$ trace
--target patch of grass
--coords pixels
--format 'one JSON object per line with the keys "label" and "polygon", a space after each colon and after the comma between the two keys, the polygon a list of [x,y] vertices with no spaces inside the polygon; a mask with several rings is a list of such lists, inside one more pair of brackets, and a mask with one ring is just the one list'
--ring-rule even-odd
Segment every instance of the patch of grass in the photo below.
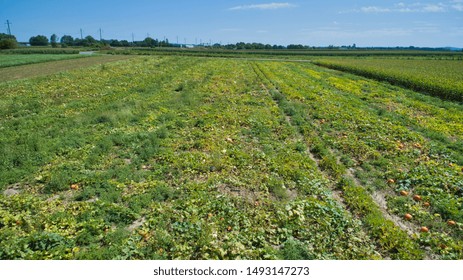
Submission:
{"label": "patch of grass", "polygon": [[79,56],[79,59],[53,61],[30,64],[31,65],[18,65],[5,68],[0,68],[0,83],[3,82],[49,75],[55,74],[60,72],[78,69],[85,67],[89,67],[105,63],[128,59],[131,57],[119,56],[105,56],[85,57]]}
{"label": "patch of grass", "polygon": [[73,59],[78,58],[82,58],[83,56],[76,54],[27,54],[29,55],[21,54],[0,54],[0,68],[16,66],[22,65],[39,63],[52,61],[65,60]]}
{"label": "patch of grass", "polygon": [[316,257],[312,255],[312,254],[307,247],[307,245],[299,241],[292,238],[283,243],[283,247],[280,252],[282,257],[281,258],[285,260],[311,260],[316,259]]}

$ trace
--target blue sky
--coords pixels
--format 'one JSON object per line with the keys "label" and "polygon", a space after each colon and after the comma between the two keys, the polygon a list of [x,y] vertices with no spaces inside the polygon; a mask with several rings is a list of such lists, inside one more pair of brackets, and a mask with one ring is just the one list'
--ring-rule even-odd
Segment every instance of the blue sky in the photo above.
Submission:
{"label": "blue sky", "polygon": [[42,34],[48,37],[52,34],[80,37],[81,27],[84,34],[99,38],[99,27],[103,32],[103,39],[113,38],[131,40],[132,32],[136,40],[142,40],[148,36],[159,39],[168,38],[172,43],[177,41],[190,43],[201,42],[235,43],[240,41],[287,45],[292,43],[314,46],[340,45],[375,46],[423,46],[433,47],[448,46],[463,47],[463,0],[383,1],[351,1],[329,0],[308,1],[294,0],[233,0],[229,1],[213,0],[134,0],[128,1],[114,0],[0,0],[0,20],[2,24],[0,31],[6,33],[6,20],[12,21],[11,32],[21,41],[27,41],[31,36]]}

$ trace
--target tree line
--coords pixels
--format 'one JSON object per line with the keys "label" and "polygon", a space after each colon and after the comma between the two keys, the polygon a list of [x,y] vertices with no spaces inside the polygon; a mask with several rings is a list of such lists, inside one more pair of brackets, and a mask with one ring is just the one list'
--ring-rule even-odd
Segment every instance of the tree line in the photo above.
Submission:
{"label": "tree line", "polygon": [[[115,47],[184,47],[186,44],[173,44],[167,39],[161,41],[147,36],[143,41],[133,41],[112,39],[108,40],[98,40],[91,36],[90,35],[83,38],[75,38],[69,35],[64,35],[59,39],[57,35],[53,34],[49,38],[44,35],[31,36],[28,43],[32,46],[38,46],[67,47],[105,47],[103,46]],[[249,43],[239,42],[235,44],[228,44],[224,45],[216,43],[217,44],[206,44],[194,45],[201,47],[239,50],[280,49],[309,49],[309,46],[291,44],[287,46],[279,45],[274,45],[258,43]],[[14,35],[0,34],[0,49],[8,49],[15,48],[19,45]]]}
{"label": "tree line", "polygon": [[138,41],[130,42],[126,40],[118,40],[114,39],[106,40],[98,40],[91,36],[90,35],[83,38],[75,38],[69,35],[65,35],[61,37],[58,45],[58,38],[55,33],[50,37],[50,41],[46,36],[40,35],[34,36],[30,38],[29,42],[31,46],[46,46],[51,45],[52,47],[56,47],[59,45],[62,47],[74,46],[81,47],[102,47],[106,46],[117,47],[170,47],[174,46],[167,41],[169,40],[161,41],[148,37],[142,41]]}
{"label": "tree line", "polygon": [[[60,38],[55,34],[52,34],[49,38],[44,35],[31,36],[28,43],[32,46],[45,46],[60,47],[64,48],[69,47],[90,47],[94,48],[115,47],[148,47],[152,48],[157,47],[185,47],[185,44],[176,44],[170,43],[168,39],[160,40],[148,37],[141,41],[132,41],[112,39],[108,40],[98,40],[90,35],[82,38],[75,38],[69,35],[65,35]],[[358,49],[356,44],[345,46],[337,46],[331,45],[327,47],[316,47],[299,44],[290,44],[286,46],[280,45],[274,45],[258,43],[251,43],[239,42],[235,44],[203,44],[195,45],[187,44],[189,46],[219,49],[238,50],[276,50],[280,49],[295,50],[322,49]],[[0,49],[12,49],[18,47],[18,43],[15,36],[2,33],[0,33]],[[384,48],[378,47],[364,48],[359,49],[379,49],[426,50],[436,50],[446,51],[446,48],[422,48],[412,46],[408,47],[388,47]]]}

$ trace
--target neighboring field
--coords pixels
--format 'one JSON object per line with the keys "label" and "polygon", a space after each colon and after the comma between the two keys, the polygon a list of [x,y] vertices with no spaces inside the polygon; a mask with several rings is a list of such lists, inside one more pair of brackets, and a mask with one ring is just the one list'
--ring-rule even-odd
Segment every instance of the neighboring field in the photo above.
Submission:
{"label": "neighboring field", "polygon": [[79,59],[73,59],[48,62],[44,62],[26,65],[12,67],[0,68],[0,82],[43,76],[53,74],[64,71],[86,67],[94,66],[94,65],[128,59],[131,56],[79,56]]}
{"label": "neighboring field", "polygon": [[274,58],[306,59],[309,57],[315,58],[324,57],[384,57],[395,58],[399,57],[406,58],[453,59],[457,59],[462,57],[462,53],[458,52],[440,51],[399,50],[343,50],[329,49],[285,50],[272,50],[252,49],[230,50],[211,48],[117,48],[100,52],[111,54],[128,54],[151,55],[165,55],[188,56],[213,57],[251,57]]}
{"label": "neighboring field", "polygon": [[0,68],[7,67],[23,65],[30,64],[45,62],[50,61],[64,60],[76,58],[82,58],[82,55],[54,54],[34,54],[26,55],[22,54],[8,55],[0,54]]}
{"label": "neighboring field", "polygon": [[0,105],[0,259],[382,259],[463,259],[463,170],[463,106],[392,86],[304,63],[170,57],[143,57],[55,75],[45,78],[1,83]]}
{"label": "neighboring field", "polygon": [[389,82],[392,84],[404,86],[413,90],[425,92],[438,97],[449,100],[463,101],[463,61],[461,55],[459,59],[445,60],[428,59],[424,58],[420,59],[362,58],[333,58],[316,60],[315,64],[335,69],[349,72],[367,77]]}

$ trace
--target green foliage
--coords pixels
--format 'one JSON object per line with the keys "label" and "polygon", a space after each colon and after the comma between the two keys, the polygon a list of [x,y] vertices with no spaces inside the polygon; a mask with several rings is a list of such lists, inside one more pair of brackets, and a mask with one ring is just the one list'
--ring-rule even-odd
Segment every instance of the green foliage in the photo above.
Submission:
{"label": "green foliage", "polygon": [[21,54],[9,54],[7,55],[0,55],[0,68],[7,67],[23,65],[52,61],[64,60],[68,59],[83,58],[79,55],[57,54],[31,54],[27,55]]}
{"label": "green foliage", "polygon": [[29,39],[29,42],[31,46],[47,46],[49,42],[48,38],[46,36],[42,35],[36,35],[38,36],[34,36]]}
{"label": "green foliage", "polygon": [[52,34],[50,38],[50,42],[52,47],[54,48],[58,47],[57,39],[58,39],[57,35],[56,34]]}
{"label": "green foliage", "polygon": [[17,46],[17,41],[15,37],[15,36],[2,33],[0,33],[0,50],[9,49],[15,49]]}
{"label": "green foliage", "polygon": [[282,259],[287,260],[310,260],[315,259],[315,255],[314,257],[311,252],[308,250],[307,245],[295,239],[291,238],[284,243],[280,253],[281,253]]}
{"label": "green foliage", "polygon": [[401,59],[380,59],[376,58],[370,59],[355,59],[349,58],[321,60],[317,60],[316,64],[343,71],[345,71],[382,81],[386,81],[392,84],[403,86],[410,89],[423,92],[448,100],[463,101],[463,88],[459,82],[463,78],[461,74],[463,70],[460,56],[460,61],[456,60],[440,60],[418,59],[411,60]]}
{"label": "green foliage", "polygon": [[[461,246],[459,228],[449,228],[444,219],[458,220],[457,209],[462,205],[457,192],[463,175],[461,171],[459,146],[454,144],[460,142],[463,131],[458,119],[461,118],[461,105],[443,101],[416,93],[332,71],[301,64],[291,64],[283,65],[279,63],[261,62],[256,72],[261,74],[267,86],[278,88],[278,94],[271,93],[275,100],[282,106],[282,111],[290,103],[293,108],[303,106],[304,117],[291,113],[290,121],[299,127],[319,167],[335,180],[332,184],[337,185],[348,208],[361,218],[382,254],[394,259],[423,258],[422,242],[413,235],[408,235],[391,221],[384,218],[385,209],[380,209],[369,193],[385,189],[397,193],[387,201],[397,198],[399,187],[418,193],[432,205],[438,204],[427,209],[420,203],[410,204],[411,197],[402,205],[391,205],[392,211],[402,219],[403,215],[408,212],[415,216],[409,231],[415,231],[426,224],[436,232],[430,239],[437,243],[438,235],[443,235],[454,250],[452,254],[443,254],[437,245],[432,252],[445,257],[461,255]],[[440,218],[434,219],[433,212]],[[424,194],[434,192],[432,196]],[[389,179],[394,179],[388,186]]]}
{"label": "green foliage", "polygon": [[[461,137],[461,106],[387,85],[324,69],[308,64],[294,63],[151,56],[53,75],[42,78],[2,83],[0,107],[0,238],[0,259],[381,259],[423,259],[429,253],[439,259],[457,259],[462,257],[461,205],[462,173],[458,163]],[[388,215],[402,216],[407,211],[416,218],[407,222],[409,234],[390,219]],[[388,212],[373,199],[379,190],[387,193]],[[413,232],[423,224],[431,228],[428,234]],[[405,198],[398,195],[402,188],[412,193]],[[413,200],[411,194],[421,194],[423,202]],[[449,228],[446,219],[454,219],[457,225]],[[426,209],[423,201],[429,201],[431,205]]]}
{"label": "green foliage", "polygon": [[[19,48],[7,50],[3,50],[0,54],[22,54],[22,55],[26,54],[30,55],[31,54],[44,54],[42,55],[49,54],[57,55],[60,54],[79,54],[79,50],[77,49],[61,49],[42,47],[28,47],[24,48]],[[83,56],[78,56],[81,57]]]}

